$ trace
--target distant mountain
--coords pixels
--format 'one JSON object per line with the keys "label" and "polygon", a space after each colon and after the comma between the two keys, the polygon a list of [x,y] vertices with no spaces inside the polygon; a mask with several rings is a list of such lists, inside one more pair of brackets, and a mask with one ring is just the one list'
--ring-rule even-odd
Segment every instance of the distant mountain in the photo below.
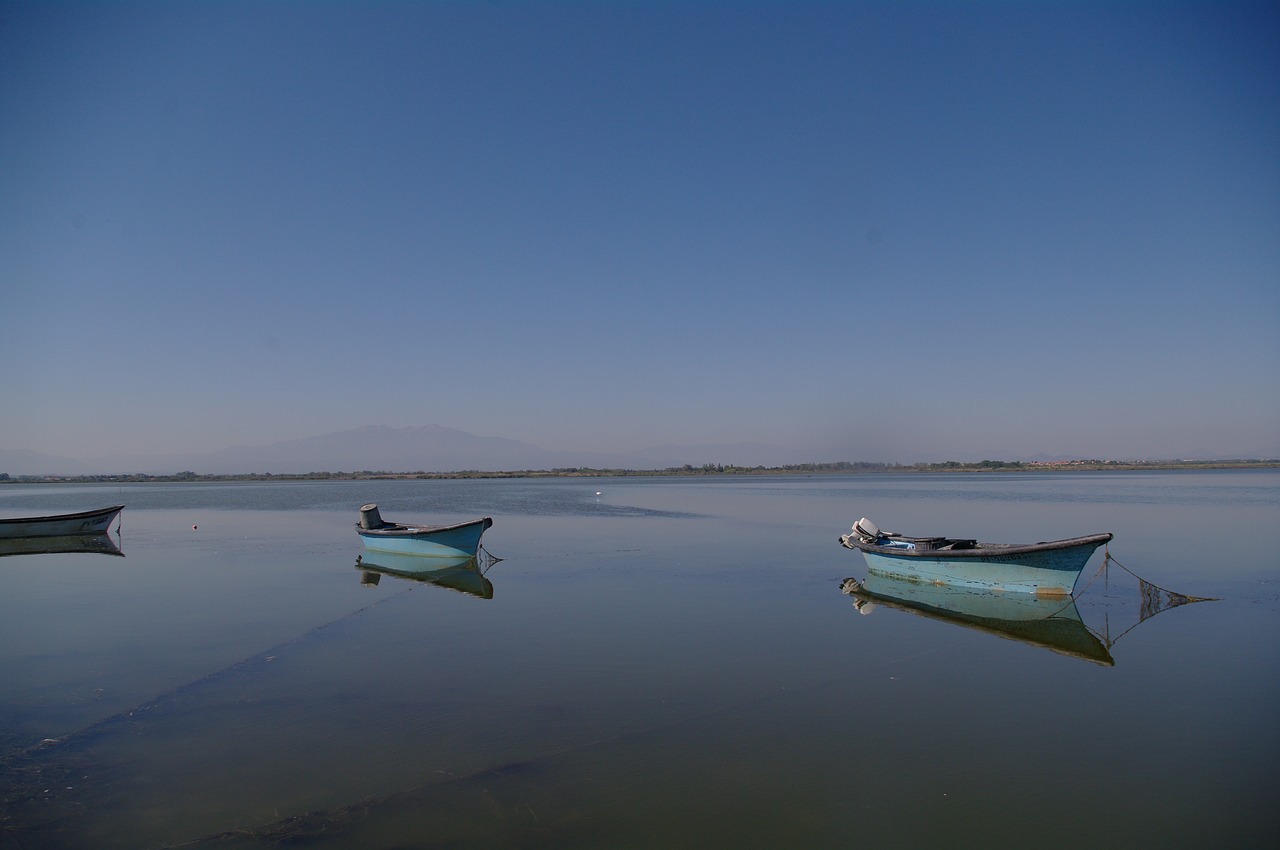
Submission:
{"label": "distant mountain", "polygon": [[238,446],[211,453],[201,460],[214,472],[246,471],[295,472],[324,471],[440,471],[521,469],[545,454],[542,449],[519,441],[493,437],[484,437],[437,425],[420,427],[393,428],[385,426],[369,426],[255,447]]}
{"label": "distant mountain", "polygon": [[548,453],[536,446],[502,438],[484,437],[437,425],[400,428],[370,426],[256,446],[235,446],[203,454],[151,456],[116,456],[104,459],[102,463],[119,472],[169,473],[187,470],[201,474],[269,473],[284,474],[320,471],[394,471],[398,472],[525,469],[540,468],[540,462]]}
{"label": "distant mountain", "polygon": [[[561,468],[631,469],[644,470],[711,464],[776,467],[809,462],[828,462],[866,458],[813,457],[782,446],[754,443],[665,445],[629,452],[551,451],[519,440],[482,436],[434,424],[418,427],[369,426],[258,446],[237,446],[201,454],[123,455],[86,459],[60,457],[22,449],[0,449],[0,472],[11,475],[168,474],[186,471],[204,474],[343,472],[376,471],[399,472],[430,472],[546,470]],[[1220,460],[1241,458],[1206,451],[1162,458],[1111,458],[1122,460]],[[1093,459],[1060,452],[1020,458],[991,458],[998,460],[1054,460]],[[1242,457],[1263,458],[1280,456],[1279,449]]]}
{"label": "distant mountain", "polygon": [[687,464],[728,463],[750,466],[797,462],[787,448],[747,444],[712,446],[663,446],[636,452],[609,453],[582,451],[553,451],[513,439],[481,436],[434,424],[418,427],[369,426],[258,446],[236,446],[204,454],[151,456],[118,455],[97,460],[93,466],[110,472],[160,474],[189,471],[201,474],[343,472],[361,471],[428,472],[539,470],[562,468],[600,468],[660,469]]}
{"label": "distant mountain", "polygon": [[99,471],[92,463],[79,459],[69,458],[46,454],[24,449],[0,449],[0,472],[13,476],[26,475],[51,475],[55,476],[93,474]]}
{"label": "distant mountain", "polygon": [[1108,455],[1083,455],[1063,453],[1051,454],[1043,453],[1017,458],[991,458],[1002,460],[1018,460],[1024,462],[1060,462],[1098,460],[1113,460],[1142,463],[1177,461],[1220,462],[1243,460],[1269,460],[1280,459],[1280,448],[1272,448],[1271,450],[1240,453],[1228,453],[1203,449],[1163,454],[1146,454],[1138,456],[1117,457]]}
{"label": "distant mountain", "polygon": [[1273,447],[1269,450],[1262,450],[1244,453],[1226,453],[1219,451],[1201,450],[1181,453],[1171,457],[1143,458],[1153,460],[1189,460],[1212,461],[1223,461],[1249,459],[1259,460],[1266,459],[1280,459],[1280,447]]}
{"label": "distant mountain", "polygon": [[653,468],[663,469],[687,465],[701,466],[708,463],[749,467],[761,466],[776,467],[827,460],[800,453],[793,449],[775,445],[751,443],[726,444],[666,445],[640,450],[634,454],[654,464]]}

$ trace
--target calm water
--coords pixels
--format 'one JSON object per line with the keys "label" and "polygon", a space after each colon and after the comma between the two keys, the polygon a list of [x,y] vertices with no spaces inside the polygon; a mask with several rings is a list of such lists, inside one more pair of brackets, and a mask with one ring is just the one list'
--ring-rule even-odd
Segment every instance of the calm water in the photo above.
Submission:
{"label": "calm water", "polygon": [[[1280,826],[1273,795],[1280,775],[1280,571],[1273,540],[1280,517],[1280,472],[875,476],[796,478],[0,486],[0,516],[53,513],[123,502],[121,557],[80,553],[0,557],[0,848],[272,847],[295,840],[311,847],[1147,847],[1262,846]],[[1111,553],[1123,566],[1166,589],[1220,600],[1180,606],[1141,622],[1137,582],[1122,568],[1096,577],[1100,552],[1080,578],[1082,620],[1111,644],[1112,667],[883,606],[864,617],[839,583],[867,574],[860,554],[839,548],[835,538],[863,514],[892,530],[1023,542],[1111,530]],[[394,521],[495,517],[484,546],[501,560],[489,568],[490,600],[394,576],[363,582],[353,524],[368,500]]]}

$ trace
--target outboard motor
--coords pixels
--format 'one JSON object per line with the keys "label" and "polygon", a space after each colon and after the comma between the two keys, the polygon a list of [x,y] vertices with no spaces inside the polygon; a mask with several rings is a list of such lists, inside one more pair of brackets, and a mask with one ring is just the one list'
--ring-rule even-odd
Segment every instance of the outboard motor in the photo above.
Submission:
{"label": "outboard motor", "polygon": [[882,536],[880,529],[871,521],[864,517],[854,524],[853,529],[854,533],[865,543],[873,543]]}
{"label": "outboard motor", "polygon": [[377,505],[372,503],[361,506],[360,511],[360,527],[364,529],[371,530],[380,528],[385,524],[381,518]]}

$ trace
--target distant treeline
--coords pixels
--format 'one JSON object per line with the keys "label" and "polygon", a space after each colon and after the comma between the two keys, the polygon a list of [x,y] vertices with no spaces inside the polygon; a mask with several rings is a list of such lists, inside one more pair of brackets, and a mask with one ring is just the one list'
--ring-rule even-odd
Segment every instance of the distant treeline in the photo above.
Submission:
{"label": "distant treeline", "polygon": [[0,472],[0,483],[117,483],[140,482],[324,480],[530,478],[561,477],[625,477],[767,475],[801,475],[1012,471],[1169,470],[1266,468],[1280,468],[1280,459],[1249,459],[1214,461],[1125,461],[1094,459],[1084,460],[1034,462],[987,460],[976,462],[951,461],[908,464],[846,461],[796,464],[772,467],[706,463],[700,466],[686,465],[655,470],[590,468],[586,467],[512,471],[400,472],[377,470],[314,472],[299,474],[249,473],[239,474],[201,474],[190,471],[164,475],[136,474],[61,476],[17,475]]}

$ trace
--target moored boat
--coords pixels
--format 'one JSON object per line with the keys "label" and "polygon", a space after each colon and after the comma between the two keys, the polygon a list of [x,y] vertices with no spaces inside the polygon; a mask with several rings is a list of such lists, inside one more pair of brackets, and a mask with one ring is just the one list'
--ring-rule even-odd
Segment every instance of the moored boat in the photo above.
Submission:
{"label": "moored boat", "polygon": [[494,522],[488,517],[447,525],[404,525],[382,521],[376,504],[366,504],[360,508],[360,519],[355,528],[369,551],[428,557],[475,557],[478,552],[482,535]]}
{"label": "moored boat", "polygon": [[853,530],[839,537],[842,546],[862,551],[871,573],[911,581],[959,586],[991,591],[1030,593],[1045,596],[1067,596],[1071,594],[1081,572],[1095,550],[1112,539],[1110,532],[1030,544],[985,543],[974,540],[939,537],[913,537],[884,532],[865,517],[854,524]]}
{"label": "moored boat", "polygon": [[1074,598],[1051,598],[1026,594],[1004,594],[947,585],[927,584],[871,574],[865,580],[847,579],[842,583],[841,590],[855,599],[855,607],[865,615],[879,605],[959,626],[1107,666],[1114,666],[1114,660],[1105,644],[1084,625]]}
{"label": "moored boat", "polygon": [[59,536],[97,534],[105,532],[125,505],[118,505],[100,509],[69,514],[5,519],[0,519],[0,539]]}

